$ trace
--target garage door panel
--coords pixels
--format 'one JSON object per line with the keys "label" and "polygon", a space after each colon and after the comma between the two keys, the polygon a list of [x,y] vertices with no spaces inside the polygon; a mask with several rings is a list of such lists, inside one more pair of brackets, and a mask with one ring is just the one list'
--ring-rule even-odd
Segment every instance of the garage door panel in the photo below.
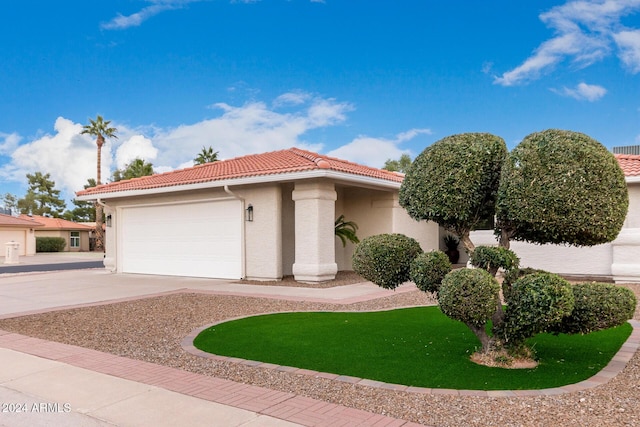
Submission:
{"label": "garage door panel", "polygon": [[122,210],[122,271],[134,273],[239,279],[242,275],[241,257],[242,253],[242,211],[240,202],[235,200],[224,201],[154,206],[145,206],[126,208]]}

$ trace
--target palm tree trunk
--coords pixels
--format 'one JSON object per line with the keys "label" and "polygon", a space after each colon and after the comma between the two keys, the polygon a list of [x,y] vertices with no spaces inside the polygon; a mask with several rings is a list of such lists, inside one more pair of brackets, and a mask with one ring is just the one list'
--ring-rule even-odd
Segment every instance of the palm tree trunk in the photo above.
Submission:
{"label": "palm tree trunk", "polygon": [[[104,252],[104,241],[103,220],[103,210],[102,206],[98,203],[95,204],[96,218],[96,233],[95,250]],[[99,185],[101,184],[101,149],[104,142],[102,135],[98,134],[96,144],[97,142],[97,177],[96,184]]]}

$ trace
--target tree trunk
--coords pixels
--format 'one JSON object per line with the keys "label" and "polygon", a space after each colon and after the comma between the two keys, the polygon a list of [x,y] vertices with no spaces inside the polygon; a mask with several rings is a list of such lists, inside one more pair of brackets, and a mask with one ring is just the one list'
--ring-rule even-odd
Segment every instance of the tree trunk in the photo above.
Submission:
{"label": "tree trunk", "polygon": [[[96,230],[95,251],[100,251],[104,252],[104,232],[102,228],[103,224],[103,207],[98,203],[95,204],[96,218]],[[101,186],[101,150],[104,140],[101,134],[98,134],[96,143],[97,145],[97,175],[96,184]]]}
{"label": "tree trunk", "polygon": [[510,241],[511,235],[512,233],[510,231],[503,228],[501,231],[499,242],[499,246],[509,250],[510,247]]}
{"label": "tree trunk", "polygon": [[493,340],[487,333],[484,326],[480,327],[471,324],[467,324],[467,325],[480,341],[482,346],[482,353],[488,353],[492,349],[493,345]]}
{"label": "tree trunk", "polygon": [[460,240],[467,254],[471,254],[474,251],[475,247],[469,236],[469,232],[468,231],[463,233],[459,233],[460,237]]}

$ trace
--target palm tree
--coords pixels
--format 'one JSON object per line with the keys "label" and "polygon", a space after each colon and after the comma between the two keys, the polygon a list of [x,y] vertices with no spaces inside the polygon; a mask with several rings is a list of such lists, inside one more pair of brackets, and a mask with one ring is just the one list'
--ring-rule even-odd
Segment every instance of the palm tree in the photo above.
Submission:
{"label": "palm tree", "polygon": [[211,146],[207,148],[203,147],[201,151],[198,155],[194,160],[195,165],[201,165],[207,163],[214,162],[218,160],[217,156],[218,152],[214,152]]}
{"label": "palm tree", "polygon": [[352,221],[345,221],[344,215],[340,215],[335,221],[335,235],[340,238],[344,248],[348,240],[353,243],[359,243],[359,239],[356,234],[358,227],[356,223]]}
{"label": "palm tree", "polygon": [[[96,119],[97,120],[89,119],[90,125],[84,125],[81,134],[88,134],[96,137],[97,151],[97,168],[96,185],[101,185],[101,149],[104,144],[106,138],[118,138],[115,134],[118,130],[115,128],[109,127],[110,121],[104,121],[102,117],[99,114]],[[98,203],[95,204],[96,212],[96,238],[95,249],[98,251],[104,251],[104,237],[102,228],[103,220],[103,207]]]}

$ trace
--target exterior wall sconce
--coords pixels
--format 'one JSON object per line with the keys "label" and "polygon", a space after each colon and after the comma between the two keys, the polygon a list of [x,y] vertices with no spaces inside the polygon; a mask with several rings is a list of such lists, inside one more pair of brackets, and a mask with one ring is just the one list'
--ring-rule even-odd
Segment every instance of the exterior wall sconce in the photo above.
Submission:
{"label": "exterior wall sconce", "polygon": [[110,214],[108,215],[106,215],[106,226],[108,227],[112,227],[112,215]]}
{"label": "exterior wall sconce", "polygon": [[254,213],[254,209],[252,205],[250,204],[249,204],[245,211],[245,219],[247,222],[251,222],[253,221]]}

